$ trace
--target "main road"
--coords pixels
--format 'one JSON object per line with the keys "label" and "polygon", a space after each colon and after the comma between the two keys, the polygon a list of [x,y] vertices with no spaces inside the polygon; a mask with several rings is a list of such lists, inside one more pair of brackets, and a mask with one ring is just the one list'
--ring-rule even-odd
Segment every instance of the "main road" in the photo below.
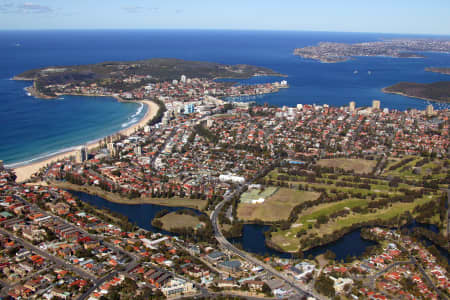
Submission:
{"label": "main road", "polygon": [[326,299],[325,297],[319,294],[314,291],[309,287],[298,282],[284,274],[276,270],[271,266],[262,262],[248,253],[237,248],[230,243],[224,236],[221,230],[219,225],[218,216],[220,212],[223,208],[226,203],[230,201],[235,195],[240,195],[247,186],[248,185],[242,185],[233,192],[224,196],[224,200],[219,203],[212,212],[210,217],[214,231],[215,237],[219,244],[225,249],[232,252],[240,257],[244,260],[253,264],[261,267],[266,270],[267,273],[281,280],[290,286],[301,296],[310,296],[314,297],[318,299]]}

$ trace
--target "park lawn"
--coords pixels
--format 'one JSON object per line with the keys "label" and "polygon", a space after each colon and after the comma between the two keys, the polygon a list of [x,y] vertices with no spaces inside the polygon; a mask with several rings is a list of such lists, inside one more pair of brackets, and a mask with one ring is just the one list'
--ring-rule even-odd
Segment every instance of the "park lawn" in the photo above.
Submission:
{"label": "park lawn", "polygon": [[328,216],[331,214],[346,208],[363,207],[367,207],[367,200],[363,199],[347,199],[349,200],[338,201],[340,202],[322,204],[311,208],[301,213],[299,217],[297,223],[296,221],[297,226],[293,225],[295,229],[298,228],[297,233],[301,229],[307,227],[307,223],[313,223],[321,216]]}
{"label": "park lawn", "polygon": [[352,191],[354,192],[358,192],[365,196],[382,192],[386,192],[389,194],[394,194],[394,192],[390,192],[390,191],[385,189],[378,192],[365,189],[356,188],[350,187],[344,187],[338,186],[319,183],[298,182],[298,184],[307,185],[312,187],[313,186],[317,188],[323,188],[327,190],[328,193],[329,191],[334,189],[338,192],[348,192]]}
{"label": "park lawn", "polygon": [[162,222],[162,229],[169,231],[176,229],[183,228],[190,228],[195,229],[202,223],[198,217],[187,214],[179,214],[176,212],[171,212],[158,219]]}
{"label": "park lawn", "polygon": [[[436,197],[429,197],[428,195],[411,203],[395,203],[390,207],[379,210],[373,213],[363,214],[358,214],[352,213],[349,215],[335,219],[330,222],[323,224],[318,228],[313,227],[307,230],[308,235],[315,233],[319,236],[322,236],[352,225],[358,223],[379,219],[384,220],[388,220],[402,214],[407,211],[412,211],[415,207],[436,199]],[[346,206],[350,208],[353,204],[353,207],[358,206],[356,202],[350,202],[345,205],[338,203],[323,204],[305,211],[300,217],[296,224],[293,224],[289,230],[274,232],[271,238],[272,242],[285,251],[290,252],[297,252],[300,248],[299,239],[295,236],[305,225],[310,223],[314,224],[316,219],[321,215],[328,214],[341,209]],[[342,202],[352,201],[352,199],[341,201]],[[303,224],[302,227],[299,223]]]}
{"label": "park lawn", "polygon": [[265,200],[264,203],[256,204],[244,203],[240,202],[238,206],[237,213],[238,218],[244,221],[252,221],[259,220],[265,222],[274,222],[282,220],[287,220],[293,208],[303,202],[317,199],[321,195],[315,192],[301,191],[285,188],[279,188],[276,192]]}
{"label": "park lawn", "polygon": [[[389,171],[387,166],[386,170],[383,175],[397,176],[404,179],[411,180],[422,181],[425,176],[431,175],[432,179],[441,179],[447,176],[448,169],[444,165],[447,160],[442,160],[436,159],[425,164],[420,167],[421,171],[420,174],[414,174],[413,170],[417,162],[421,161],[424,158],[418,157],[417,158],[405,165],[397,169]],[[432,174],[432,169],[437,167],[441,167],[441,171],[437,174]],[[409,167],[410,169],[404,170],[405,167]],[[409,156],[403,159],[412,157]]]}
{"label": "park lawn", "polygon": [[362,214],[352,214],[343,218],[336,219],[332,222],[322,225],[319,229],[319,235],[328,234],[336,230],[353,225],[353,224],[358,223],[364,222],[377,219],[385,220],[389,220],[406,212],[407,211],[412,211],[416,206],[424,204],[437,198],[433,197],[426,196],[411,203],[395,203],[390,207],[384,209],[378,210],[374,213]]}
{"label": "park lawn", "polygon": [[330,167],[343,169],[347,171],[353,171],[358,174],[367,174],[372,172],[378,161],[372,160],[359,159],[337,158],[334,159],[322,159],[317,162],[318,165],[324,167]]}
{"label": "park lawn", "polygon": [[[426,164],[421,167],[422,171],[420,175],[422,178],[429,175],[434,179],[441,179],[446,177],[449,169],[443,165],[445,162],[450,163],[450,160],[446,159],[448,160],[436,160],[432,162],[430,162]],[[437,167],[441,167],[441,171],[440,172],[436,174],[432,174],[432,169],[433,169]]]}
{"label": "park lawn", "polygon": [[278,169],[279,168],[275,169],[269,172],[266,176],[267,180],[268,179],[276,180],[278,176],[278,175],[283,174],[278,172]]}
{"label": "park lawn", "polygon": [[294,175],[290,175],[286,173],[280,172],[281,171],[277,168],[268,173],[265,177],[265,179],[269,179],[274,181],[278,181],[278,176],[281,175],[285,176],[291,180],[289,180],[287,181],[293,182],[300,181],[304,181],[306,178],[306,176]]}
{"label": "park lawn", "polygon": [[428,219],[425,223],[436,225],[439,229],[440,234],[447,236],[447,218],[444,218],[444,222],[441,222],[439,214],[435,214],[432,218]]}
{"label": "park lawn", "polygon": [[51,182],[51,184],[60,188],[65,189],[83,192],[101,197],[111,202],[123,204],[137,205],[144,204],[151,204],[164,206],[193,208],[202,211],[207,205],[207,200],[176,197],[168,198],[152,198],[146,197],[134,198],[130,199],[122,196],[116,193],[105,191],[100,188],[96,186],[90,186],[84,185],[82,186],[73,184],[66,182]]}
{"label": "park lawn", "polygon": [[[392,163],[388,163],[388,164],[384,170],[383,175],[388,176],[397,176],[403,178],[413,177],[413,180],[416,175],[412,173],[412,169],[416,164],[416,163],[422,160],[422,158],[418,156],[407,156],[399,160],[398,160]],[[396,164],[407,159],[411,158],[414,157],[415,159],[408,163],[398,168],[393,170],[388,170],[391,166]],[[411,167],[411,170],[405,171],[406,170],[402,171],[401,170],[407,167]]]}
{"label": "park lawn", "polygon": [[278,188],[276,187],[267,187],[262,191],[258,189],[252,189],[247,191],[241,195],[240,200],[240,201],[244,203],[261,198],[267,199],[268,198],[276,192]]}
{"label": "park lawn", "polygon": [[409,157],[413,157],[412,156],[408,156],[404,158],[392,157],[390,157],[388,158],[386,167],[383,169],[386,171],[392,166],[395,164],[396,164],[402,160]]}
{"label": "park lawn", "polygon": [[233,226],[230,224],[224,224],[220,223],[220,227],[222,231],[229,231],[231,230]]}
{"label": "park lawn", "polygon": [[278,246],[285,251],[290,252],[294,252],[299,250],[299,239],[295,236],[302,228],[307,228],[308,224],[314,224],[319,216],[324,215],[328,215],[335,212],[342,210],[346,207],[350,208],[358,206],[367,206],[367,200],[361,199],[350,199],[332,203],[327,203],[312,207],[308,209],[301,213],[296,223],[292,224],[291,228],[289,230],[273,232],[271,238],[272,242]]}

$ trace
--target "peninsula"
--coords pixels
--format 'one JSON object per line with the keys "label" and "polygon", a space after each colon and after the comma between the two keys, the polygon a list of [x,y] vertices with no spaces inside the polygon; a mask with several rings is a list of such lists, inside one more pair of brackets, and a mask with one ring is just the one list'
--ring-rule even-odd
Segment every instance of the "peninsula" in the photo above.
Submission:
{"label": "peninsula", "polygon": [[68,66],[58,66],[29,70],[15,77],[14,80],[34,81],[33,87],[28,88],[28,92],[39,98],[53,98],[63,94],[89,95],[84,88],[94,86],[97,90],[95,96],[101,95],[110,96],[115,93],[121,93],[125,91],[130,91],[143,86],[178,79],[184,76],[188,78],[200,78],[205,79],[228,78],[241,79],[256,76],[283,76],[283,75],[267,68],[245,65],[227,65],[208,62],[188,61],[171,58],[157,58],[153,59],[129,62],[106,62],[88,65]]}
{"label": "peninsula", "polygon": [[442,102],[449,103],[450,101],[450,81],[441,81],[443,82],[427,83],[421,83],[401,82],[391,86],[387,87],[382,90],[384,93],[388,93],[397,94],[409,97],[417,98],[425,100]]}
{"label": "peninsula", "polygon": [[444,74],[446,75],[450,75],[450,68],[446,67],[447,68],[441,67],[428,67],[430,68],[426,68],[425,71],[431,72]]}
{"label": "peninsula", "polygon": [[[108,95],[131,101],[152,101],[151,118],[131,132],[108,137],[99,142],[97,147],[77,149],[75,157],[60,157],[47,163],[25,182],[18,171],[0,166],[0,237],[2,269],[0,297],[37,297],[43,291],[53,297],[76,299],[126,299],[131,293],[136,299],[190,297],[214,298],[223,291],[229,298],[236,296],[254,299],[285,299],[394,298],[401,293],[408,298],[444,299],[450,291],[448,262],[433,244],[448,247],[448,216],[446,187],[450,179],[448,124],[448,109],[430,111],[406,110],[380,110],[380,101],[374,101],[372,107],[356,107],[355,101],[344,107],[299,104],[295,107],[277,107],[219,100],[271,93],[288,86],[286,81],[252,85],[238,85],[211,80],[229,73],[252,75],[270,74],[258,68],[229,66],[233,71],[198,71],[193,79],[185,68],[179,77],[155,78],[165,70],[145,73],[129,70],[127,66],[103,75],[94,72],[91,79],[79,79],[87,74],[80,71],[55,76],[59,81],[48,81],[48,70],[29,74],[40,92],[51,98],[53,94]],[[348,255],[344,262],[342,253],[334,253],[329,249],[315,259],[309,250],[338,240],[348,234],[372,241],[366,251],[352,253],[358,241],[353,238],[343,251]],[[256,234],[261,234],[267,247],[291,254],[289,259],[282,259],[242,245],[243,249],[227,240],[237,236],[260,247]],[[427,226],[411,232],[400,228],[414,220]],[[138,207],[138,214],[130,204],[150,203],[169,207]],[[101,198],[121,204],[104,211]],[[250,223],[260,230],[246,232]],[[92,204],[88,194],[100,196]],[[174,66],[170,74],[178,74],[178,66]],[[269,230],[264,230],[260,224],[271,225]],[[437,230],[427,230],[429,224]]]}
{"label": "peninsula", "polygon": [[309,59],[317,60],[324,63],[334,63],[343,62],[349,60],[353,57],[362,56],[382,56],[398,58],[421,58],[425,57],[419,52],[437,52],[450,53],[450,40],[426,39],[397,39],[382,41],[351,44],[328,42],[322,42],[315,46],[310,46],[302,48],[298,48],[294,50],[294,55]]}

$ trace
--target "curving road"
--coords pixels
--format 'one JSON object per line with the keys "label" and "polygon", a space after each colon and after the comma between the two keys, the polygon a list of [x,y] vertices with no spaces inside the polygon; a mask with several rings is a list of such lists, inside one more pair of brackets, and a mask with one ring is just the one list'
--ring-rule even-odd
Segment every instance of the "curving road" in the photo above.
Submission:
{"label": "curving road", "polygon": [[252,256],[246,252],[239,249],[232,245],[223,235],[220,229],[218,220],[218,216],[224,205],[232,199],[235,195],[239,195],[244,189],[246,185],[241,186],[231,194],[226,194],[223,201],[218,204],[215,208],[211,215],[211,220],[215,235],[216,239],[221,246],[237,255],[243,259],[253,264],[261,267],[265,269],[267,273],[281,280],[290,286],[301,296],[312,296],[318,299],[326,299],[324,296],[320,295],[314,291],[309,287],[298,282],[290,278],[286,275],[274,269],[273,267],[262,262],[258,259]]}

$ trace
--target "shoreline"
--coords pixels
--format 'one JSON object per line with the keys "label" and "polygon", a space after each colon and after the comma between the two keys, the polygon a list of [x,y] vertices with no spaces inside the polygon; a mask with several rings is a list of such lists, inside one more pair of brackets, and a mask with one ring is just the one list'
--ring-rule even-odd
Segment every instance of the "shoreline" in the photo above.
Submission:
{"label": "shoreline", "polygon": [[176,207],[182,207],[186,208],[195,209],[202,212],[206,204],[206,200],[194,200],[188,199],[186,200],[193,203],[182,202],[184,201],[180,197],[178,201],[182,203],[177,203],[177,198],[137,198],[129,199],[114,193],[102,190],[98,187],[85,185],[81,186],[66,182],[51,181],[50,184],[64,190],[71,190],[85,193],[91,195],[100,197],[110,202],[120,204],[133,205],[150,204],[159,206]]}
{"label": "shoreline", "polygon": [[[38,158],[34,161],[20,165],[20,163],[10,164],[17,177],[16,181],[19,183],[23,182],[31,178],[33,174],[34,174],[47,165],[54,162],[76,156],[77,148],[84,146],[90,151],[99,147],[102,141],[106,137],[102,137],[88,143],[71,147],[67,151],[61,150],[61,152],[41,159]],[[130,126],[108,136],[121,134],[122,135],[129,136],[139,129],[145,126],[150,120],[154,118],[159,110],[159,106],[154,102],[150,100],[134,101],[126,101],[117,96],[112,95],[107,97],[115,98],[118,102],[127,102],[142,103],[147,106],[147,110],[144,116],[136,123]],[[82,97],[86,95],[78,95]],[[102,95],[94,95],[100,97]]]}
{"label": "shoreline", "polygon": [[430,101],[436,103],[449,104],[449,102],[442,101],[434,99],[424,97],[420,97],[406,94],[402,92],[390,91],[387,90],[387,88],[382,88],[381,91],[386,94],[393,94],[402,96],[410,98],[418,99],[426,101]]}

